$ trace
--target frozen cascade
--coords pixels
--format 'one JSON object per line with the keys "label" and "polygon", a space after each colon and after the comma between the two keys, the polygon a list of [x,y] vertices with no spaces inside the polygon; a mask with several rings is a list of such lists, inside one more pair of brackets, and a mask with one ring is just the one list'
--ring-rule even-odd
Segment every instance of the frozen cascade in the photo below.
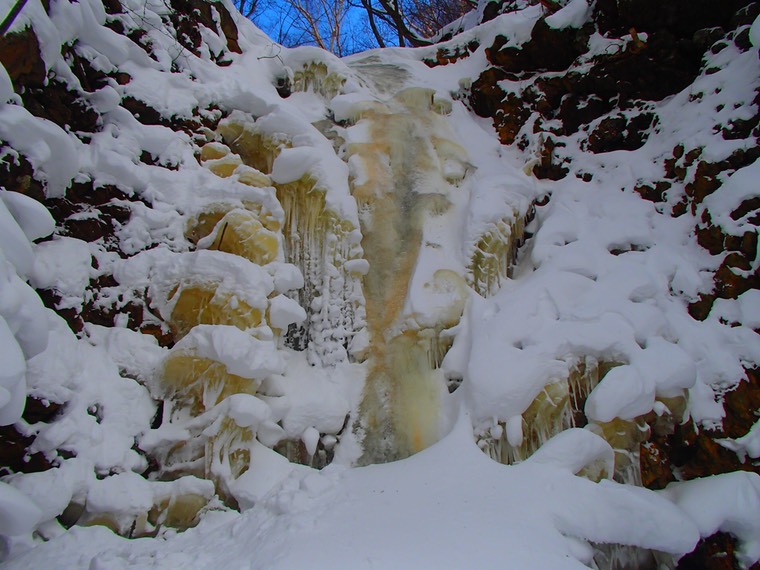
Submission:
{"label": "frozen cascade", "polygon": [[[13,31],[35,68],[28,78],[0,57],[4,162],[0,207],[12,215],[7,268],[0,248],[0,326],[7,321],[16,369],[9,378],[14,409],[28,392],[27,413],[8,427],[1,486],[23,494],[42,511],[34,535],[0,542],[13,567],[214,567],[246,561],[255,567],[351,566],[486,566],[626,568],[669,568],[676,557],[718,531],[732,535],[724,554],[756,563],[758,530],[751,507],[757,476],[692,481],[756,456],[757,430],[735,412],[757,382],[758,349],[749,338],[757,322],[750,270],[755,267],[752,137],[744,132],[756,105],[758,22],[749,27],[750,10],[707,34],[679,31],[675,48],[695,57],[691,87],[651,99],[640,82],[609,107],[598,70],[626,76],[616,64],[643,61],[646,73],[659,74],[653,52],[670,62],[668,36],[636,34],[588,0],[564,0],[557,16],[530,2],[502,3],[497,18],[466,17],[452,37],[425,48],[376,50],[340,59],[312,47],[286,48],[274,44],[223,3],[143,6],[87,0],[27,6]],[[572,38],[573,64],[553,65],[552,43]],[[618,131],[641,147],[615,153]],[[38,225],[56,229],[51,240],[35,237]],[[710,445],[730,458],[710,462]]]}
{"label": "frozen cascade", "polygon": [[353,178],[353,194],[358,203],[363,235],[362,245],[370,267],[364,281],[370,346],[369,369],[364,398],[360,408],[359,430],[364,434],[364,453],[359,463],[385,462],[409,456],[435,442],[439,434],[438,412],[445,382],[439,366],[447,347],[440,335],[441,330],[455,325],[461,316],[466,296],[464,279],[455,271],[439,269],[427,285],[448,290],[452,302],[423,320],[408,309],[414,275],[423,246],[426,221],[445,213],[450,207],[448,193],[458,181],[457,176],[446,178],[441,166],[447,159],[465,164],[465,154],[462,148],[441,150],[434,145],[436,130],[446,127],[432,90],[408,88],[386,104],[377,103],[362,111],[357,128],[366,128],[368,139],[348,144],[349,163],[360,164]]}
{"label": "frozen cascade", "polygon": [[[328,190],[317,177],[307,171],[296,180],[273,181],[277,199],[284,210],[284,219],[282,227],[284,259],[299,268],[304,278],[304,285],[290,294],[308,312],[305,322],[291,325],[286,336],[286,344],[298,350],[308,350],[310,363],[328,366],[347,360],[350,351],[349,345],[355,333],[363,327],[363,299],[359,280],[360,272],[353,271],[350,262],[362,258],[357,232],[352,222],[331,207],[326,198]],[[269,133],[252,119],[238,114],[234,115],[222,122],[219,129],[224,141],[241,157],[243,164],[270,175],[277,159],[284,149],[292,148],[291,141],[283,133]],[[314,64],[298,74],[296,86],[304,89],[315,83],[314,88],[323,89],[320,80],[329,80],[339,88],[342,80],[326,73],[323,65]]]}

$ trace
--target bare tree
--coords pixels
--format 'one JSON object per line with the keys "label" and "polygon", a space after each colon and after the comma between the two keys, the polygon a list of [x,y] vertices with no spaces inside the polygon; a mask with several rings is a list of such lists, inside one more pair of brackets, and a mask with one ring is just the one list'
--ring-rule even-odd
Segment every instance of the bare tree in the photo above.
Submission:
{"label": "bare tree", "polygon": [[390,45],[409,46],[430,45],[435,34],[445,26],[471,9],[475,0],[233,0],[241,13],[253,20],[277,42],[290,47],[305,45],[315,45],[340,56],[375,47],[385,47]]}
{"label": "bare tree", "polygon": [[347,0],[249,0],[261,2],[263,7],[252,19],[278,43],[290,47],[313,45],[329,51],[339,56],[345,55],[352,52],[352,37],[346,25],[347,14],[350,7]]}
{"label": "bare tree", "polygon": [[432,37],[443,28],[477,6],[472,0],[408,0],[406,9],[409,19],[417,30],[427,38]]}
{"label": "bare tree", "polygon": [[433,44],[431,38],[442,28],[475,7],[477,0],[353,0],[359,2],[355,6],[360,7],[366,12],[370,28],[379,46],[384,48],[390,41],[400,46],[420,46]]}
{"label": "bare tree", "polygon": [[260,8],[259,0],[233,0],[234,4],[240,13],[245,17],[250,19],[255,15]]}
{"label": "bare tree", "polygon": [[299,34],[299,41],[306,44],[312,44],[334,53],[339,56],[345,55],[346,50],[343,26],[349,6],[345,0],[288,0],[293,9],[292,30]]}

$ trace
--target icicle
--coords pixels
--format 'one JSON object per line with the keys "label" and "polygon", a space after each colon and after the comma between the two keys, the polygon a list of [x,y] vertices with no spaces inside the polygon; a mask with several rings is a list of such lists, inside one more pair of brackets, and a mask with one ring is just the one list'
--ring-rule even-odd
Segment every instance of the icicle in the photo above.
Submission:
{"label": "icicle", "polygon": [[329,71],[327,66],[323,61],[306,63],[301,70],[295,72],[293,76],[293,91],[298,91],[303,92],[310,91],[320,94],[326,99],[332,99],[340,93],[345,83],[346,79],[335,73]]}
{"label": "icicle", "polygon": [[504,281],[512,275],[512,271],[517,259],[517,254],[525,239],[525,229],[535,213],[532,204],[525,213],[514,211],[512,216],[503,219],[491,225],[490,229],[484,232],[473,248],[468,269],[468,277],[470,286],[483,296],[491,296],[499,289]]}
{"label": "icicle", "polygon": [[[292,325],[286,333],[286,345],[297,350],[307,350],[310,363],[326,366],[334,365],[349,359],[348,347],[355,333],[363,328],[363,298],[359,282],[360,276],[352,273],[346,264],[359,259],[362,254],[356,235],[356,228],[329,208],[326,202],[326,189],[320,187],[316,179],[307,173],[296,181],[274,185],[277,198],[284,211],[282,229],[285,260],[299,268],[304,278],[304,287],[290,294],[307,312],[307,319],[299,325]],[[271,172],[275,160],[282,150],[290,147],[290,141],[283,136],[273,137],[259,133],[254,121],[238,116],[232,116],[220,123],[219,130],[226,144],[241,157],[242,163],[233,172],[242,181],[253,176],[257,180]],[[230,225],[224,226],[225,222],[245,223],[256,235],[243,243],[238,237],[212,242],[221,249],[241,254],[258,263],[265,263],[276,255],[274,239],[266,230],[276,231],[280,228],[269,228],[262,218],[263,228],[258,228],[251,218],[238,214],[234,220],[218,219],[216,228],[208,236],[230,232]],[[334,79],[323,63],[314,63],[295,75],[294,86],[298,89],[311,87],[328,90],[342,84],[342,80]],[[207,154],[214,156],[223,152],[219,143],[211,143],[212,147]]]}

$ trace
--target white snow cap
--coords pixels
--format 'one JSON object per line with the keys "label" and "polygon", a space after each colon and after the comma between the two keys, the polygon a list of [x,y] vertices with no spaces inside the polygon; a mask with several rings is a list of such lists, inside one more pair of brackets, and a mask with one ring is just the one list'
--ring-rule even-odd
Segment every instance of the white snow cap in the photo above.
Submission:
{"label": "white snow cap", "polygon": [[40,520],[42,516],[40,509],[24,494],[4,482],[0,482],[0,535],[7,536],[17,536],[30,532]]}
{"label": "white snow cap", "polygon": [[212,325],[197,325],[175,345],[173,351],[188,351],[199,357],[221,362],[227,369],[229,373],[245,378],[261,380],[273,373],[281,373],[285,367],[282,357],[277,351],[275,343],[270,340],[260,340],[234,326]]}

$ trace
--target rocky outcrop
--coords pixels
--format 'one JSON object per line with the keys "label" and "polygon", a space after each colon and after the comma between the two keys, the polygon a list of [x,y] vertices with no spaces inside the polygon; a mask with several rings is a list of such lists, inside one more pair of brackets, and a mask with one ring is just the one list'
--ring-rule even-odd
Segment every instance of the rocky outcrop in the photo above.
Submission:
{"label": "rocky outcrop", "polygon": [[[477,115],[491,119],[502,143],[525,151],[537,179],[560,180],[572,174],[588,182],[593,176],[573,164],[573,158],[585,153],[597,154],[640,149],[661,130],[656,104],[692,86],[698,78],[719,72],[704,62],[728,47],[742,52],[750,48],[748,28],[760,12],[759,4],[745,1],[718,2],[710,0],[669,2],[598,0],[582,26],[554,29],[548,22],[555,2],[542,2],[544,15],[537,20],[528,40],[516,46],[514,38],[499,35],[485,51],[489,64],[469,89],[469,105]],[[712,274],[713,290],[685,300],[692,318],[705,321],[721,300],[735,300],[746,292],[760,288],[757,257],[760,200],[746,197],[730,214],[731,223],[719,222],[711,212],[709,197],[716,193],[734,173],[760,159],[757,143],[760,132],[760,91],[756,91],[751,114],[722,123],[716,119],[713,132],[739,147],[724,160],[713,161],[702,155],[704,149],[685,140],[659,161],[661,175],[630,188],[676,217],[686,215],[694,217],[694,234],[699,245],[720,260]],[[745,379],[721,396],[726,415],[721,426],[708,429],[687,418],[664,424],[653,415],[646,419],[648,433],[636,446],[643,485],[659,490],[671,482],[742,470],[760,472],[759,462],[734,451],[730,442],[747,434],[756,422],[760,409],[757,369],[745,369]],[[696,551],[680,560],[679,568],[738,568],[734,537],[720,533],[702,541]],[[483,22],[533,3],[506,1],[486,3]],[[438,52],[466,56],[464,49],[453,40]],[[608,48],[600,51],[592,46],[591,38],[609,43]],[[705,95],[693,88],[692,102]],[[437,57],[437,63],[447,63],[447,57]],[[732,327],[741,324],[725,317]]]}

